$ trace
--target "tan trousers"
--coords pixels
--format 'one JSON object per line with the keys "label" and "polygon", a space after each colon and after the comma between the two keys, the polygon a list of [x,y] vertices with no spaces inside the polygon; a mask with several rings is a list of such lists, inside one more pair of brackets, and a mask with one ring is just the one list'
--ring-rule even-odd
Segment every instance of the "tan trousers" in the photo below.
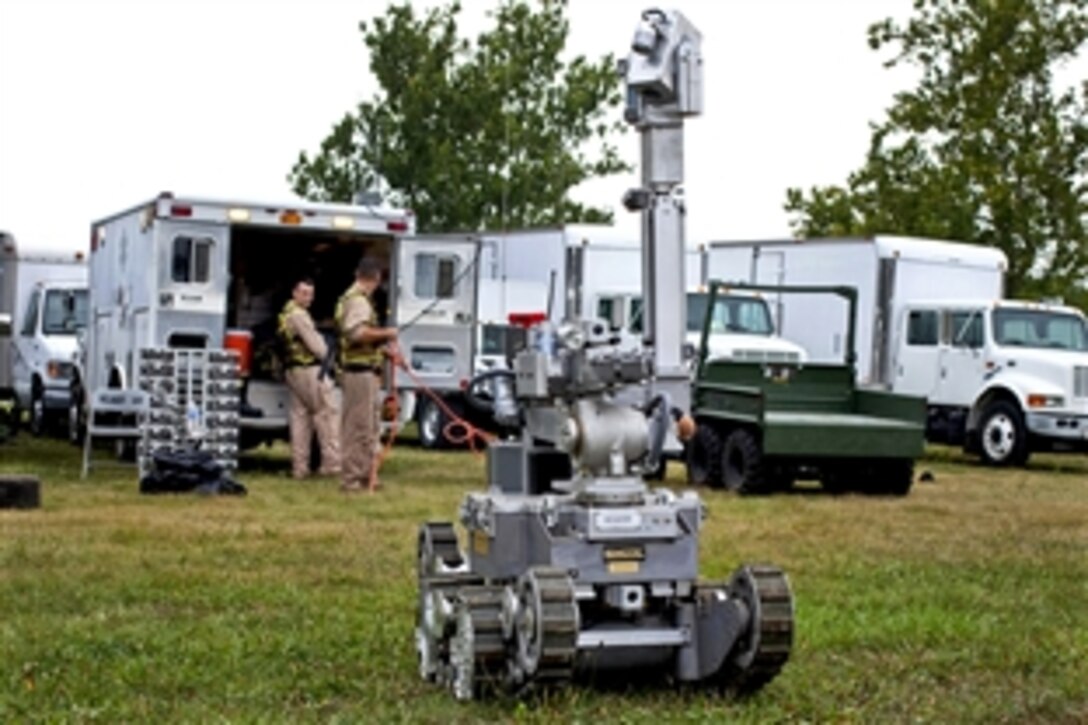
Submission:
{"label": "tan trousers", "polygon": [[293,477],[304,478],[309,474],[310,452],[312,437],[315,429],[321,450],[321,475],[339,475],[341,468],[339,441],[340,435],[338,418],[331,380],[318,381],[319,368],[315,366],[291,368],[287,370],[286,381],[291,395],[289,417]]}
{"label": "tan trousers", "polygon": [[369,372],[344,372],[341,381],[343,394],[342,401],[342,429],[341,448],[343,455],[341,472],[343,488],[367,487],[379,440],[379,420],[378,401],[380,390],[380,378],[378,374]]}

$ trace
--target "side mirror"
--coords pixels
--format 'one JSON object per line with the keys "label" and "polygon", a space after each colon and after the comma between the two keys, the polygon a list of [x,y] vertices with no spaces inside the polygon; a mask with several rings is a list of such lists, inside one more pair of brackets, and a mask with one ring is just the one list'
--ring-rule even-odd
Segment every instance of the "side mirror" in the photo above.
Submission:
{"label": "side mirror", "polygon": [[11,337],[12,327],[11,325],[12,321],[11,315],[7,313],[0,313],[0,337]]}

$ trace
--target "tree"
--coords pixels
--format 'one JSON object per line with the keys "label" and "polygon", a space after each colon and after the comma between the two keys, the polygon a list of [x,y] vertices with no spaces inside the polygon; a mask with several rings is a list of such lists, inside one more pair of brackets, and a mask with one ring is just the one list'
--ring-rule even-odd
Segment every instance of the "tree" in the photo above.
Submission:
{"label": "tree", "polygon": [[346,201],[358,190],[381,187],[390,203],[414,209],[420,228],[431,231],[468,230],[610,220],[610,213],[572,201],[569,191],[587,179],[627,170],[610,138],[623,127],[615,110],[621,101],[619,81],[611,55],[592,62],[581,56],[562,59],[568,32],[564,1],[504,0],[489,16],[493,24],[472,43],[458,36],[457,21],[461,7],[456,3],[417,14],[409,2],[389,6],[384,16],[359,24],[381,92],[338,121],[313,158],[302,151],[288,178],[297,193],[313,200]]}
{"label": "tree", "polygon": [[895,49],[885,65],[912,64],[922,72],[916,89],[897,94],[884,122],[873,125],[870,146],[864,165],[848,177],[845,185],[788,190],[785,209],[793,214],[793,230],[803,236],[892,233],[943,238],[996,246],[1008,255],[1007,287],[1010,295],[1070,295],[1088,273],[1088,83],[1056,92],[1054,73],[1080,52],[1088,35],[1088,0],[914,0],[915,15],[904,25],[887,18],[869,27],[869,44],[874,50]]}

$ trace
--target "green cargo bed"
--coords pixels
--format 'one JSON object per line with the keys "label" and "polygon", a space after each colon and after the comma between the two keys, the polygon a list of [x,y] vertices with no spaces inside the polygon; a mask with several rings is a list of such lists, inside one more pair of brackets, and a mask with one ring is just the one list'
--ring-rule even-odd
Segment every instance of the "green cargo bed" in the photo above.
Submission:
{"label": "green cargo bed", "polygon": [[761,431],[763,455],[779,457],[832,458],[916,458],[922,454],[926,411],[924,399],[854,388],[852,369],[846,366],[817,364],[772,365],[758,363],[710,362],[705,365],[703,378],[694,385],[694,410],[697,417],[756,427]]}

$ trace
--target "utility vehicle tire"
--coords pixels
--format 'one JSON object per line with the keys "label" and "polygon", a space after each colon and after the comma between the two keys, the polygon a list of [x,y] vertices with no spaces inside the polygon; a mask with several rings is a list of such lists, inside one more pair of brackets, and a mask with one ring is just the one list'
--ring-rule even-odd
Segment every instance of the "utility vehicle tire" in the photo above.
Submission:
{"label": "utility vehicle tire", "polygon": [[724,443],[722,454],[722,468],[724,485],[727,489],[743,495],[770,493],[771,488],[765,467],[760,442],[752,432],[746,429],[740,428],[729,434]]}
{"label": "utility vehicle tire", "polygon": [[[451,420],[444,410],[430,397],[424,395],[419,398],[417,405],[417,422],[420,444],[427,449],[434,450],[450,448],[454,445],[447,437],[445,431]],[[458,402],[445,397],[443,402],[457,415],[462,415],[461,406]]]}
{"label": "utility vehicle tire", "polygon": [[1020,466],[1026,463],[1030,454],[1026,426],[1022,414],[1016,405],[1002,399],[989,404],[984,410],[980,422],[978,432],[979,438],[978,443],[979,451],[985,463],[996,466]]}
{"label": "utility vehicle tire", "polygon": [[9,475],[0,475],[0,509],[26,509],[39,508],[41,504],[40,489],[40,481],[37,476],[21,475]]}
{"label": "utility vehicle tire", "polygon": [[722,469],[722,440],[721,435],[717,428],[711,423],[704,422],[699,424],[694,435],[686,447],[686,461],[687,477],[689,485],[707,486],[714,488],[721,488],[723,484]]}
{"label": "utility vehicle tire", "polygon": [[914,477],[914,462],[910,459],[894,459],[878,464],[875,468],[876,475],[874,479],[878,487],[874,492],[894,496],[904,496],[908,494],[912,486]]}

